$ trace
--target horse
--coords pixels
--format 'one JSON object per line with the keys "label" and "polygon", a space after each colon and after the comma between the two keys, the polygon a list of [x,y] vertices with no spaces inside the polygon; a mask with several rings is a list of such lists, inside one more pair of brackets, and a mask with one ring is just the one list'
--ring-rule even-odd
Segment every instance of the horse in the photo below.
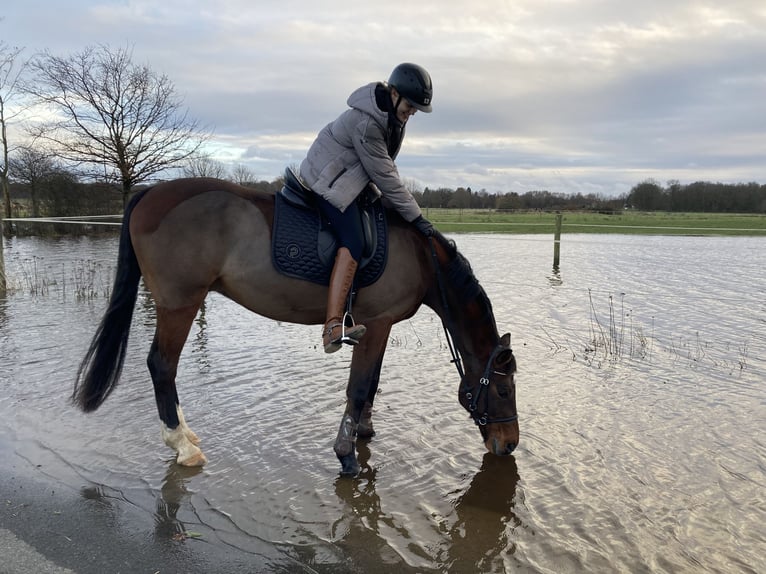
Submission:
{"label": "horse", "polygon": [[[277,195],[212,178],[187,178],[163,182],[135,193],[125,208],[112,292],[106,309],[76,375],[71,401],[85,412],[95,411],[117,386],[124,362],[132,317],[141,278],[156,306],[156,328],[147,359],[165,444],[174,450],[177,464],[200,467],[207,462],[197,434],[187,425],[177,394],[176,377],[179,358],[195,318],[209,291],[217,292],[257,314],[277,321],[304,324],[324,324],[327,286],[285,275],[276,270],[270,253]],[[341,464],[341,476],[356,476],[360,469],[355,452],[356,440],[373,437],[372,406],[379,386],[382,363],[392,325],[412,317],[421,305],[429,306],[441,318],[460,379],[457,398],[478,427],[486,449],[497,455],[509,455],[520,441],[515,389],[516,362],[508,333],[500,337],[489,297],[475,276],[467,259],[438,231],[428,238],[391,211],[387,211],[388,262],[376,282],[357,290],[352,313],[368,330],[353,349],[344,410],[333,449]]]}

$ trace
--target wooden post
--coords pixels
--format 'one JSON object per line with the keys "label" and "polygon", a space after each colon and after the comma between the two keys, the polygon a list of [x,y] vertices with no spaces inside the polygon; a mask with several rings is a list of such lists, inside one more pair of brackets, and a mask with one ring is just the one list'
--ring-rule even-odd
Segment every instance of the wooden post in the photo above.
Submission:
{"label": "wooden post", "polygon": [[563,217],[561,213],[557,212],[556,215],[556,220],[554,240],[554,255],[553,268],[555,272],[559,269],[560,253],[560,243],[562,223]]}

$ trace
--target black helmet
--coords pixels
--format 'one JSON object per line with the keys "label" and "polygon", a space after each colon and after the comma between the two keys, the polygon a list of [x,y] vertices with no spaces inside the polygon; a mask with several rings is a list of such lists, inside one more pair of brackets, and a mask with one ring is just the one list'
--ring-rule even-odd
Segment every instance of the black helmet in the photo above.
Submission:
{"label": "black helmet", "polygon": [[409,101],[418,110],[429,113],[433,110],[431,104],[433,91],[431,78],[428,72],[420,66],[410,63],[402,63],[393,70],[388,81],[389,86],[396,88],[400,95]]}

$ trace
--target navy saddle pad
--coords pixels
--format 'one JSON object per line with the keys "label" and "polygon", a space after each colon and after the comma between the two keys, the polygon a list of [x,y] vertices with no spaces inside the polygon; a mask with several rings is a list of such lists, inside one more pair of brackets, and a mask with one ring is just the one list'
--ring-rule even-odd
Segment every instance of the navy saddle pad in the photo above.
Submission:
{"label": "navy saddle pad", "polygon": [[[311,205],[309,197],[286,186],[275,197],[275,210],[272,243],[272,263],[281,274],[328,286],[337,249],[337,242],[329,226],[315,206]],[[374,283],[383,272],[387,258],[387,224],[384,209],[379,200],[362,209],[366,233],[365,250],[356,277],[356,285],[361,288]]]}

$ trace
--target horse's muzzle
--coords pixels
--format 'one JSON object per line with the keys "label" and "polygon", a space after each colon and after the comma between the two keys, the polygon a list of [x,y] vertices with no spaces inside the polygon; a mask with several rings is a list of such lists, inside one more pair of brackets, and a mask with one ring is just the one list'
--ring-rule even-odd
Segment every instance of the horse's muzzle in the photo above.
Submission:
{"label": "horse's muzzle", "polygon": [[490,453],[500,456],[510,455],[515,449],[517,445],[515,442],[502,441],[497,438],[492,438],[486,441],[485,446]]}

